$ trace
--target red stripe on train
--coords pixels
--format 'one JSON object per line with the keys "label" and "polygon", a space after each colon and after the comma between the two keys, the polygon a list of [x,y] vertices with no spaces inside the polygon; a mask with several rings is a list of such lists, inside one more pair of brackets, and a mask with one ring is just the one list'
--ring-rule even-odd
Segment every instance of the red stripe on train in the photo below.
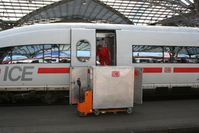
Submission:
{"label": "red stripe on train", "polygon": [[[70,73],[70,68],[39,68],[38,70],[38,74],[61,74]],[[197,73],[199,72],[199,68],[174,68],[173,71],[175,73],[193,73],[197,72]],[[160,67],[147,67],[146,69],[146,66],[143,70],[143,73],[162,73],[162,70],[164,70]]]}
{"label": "red stripe on train", "polygon": [[61,74],[70,73],[70,68],[38,68],[38,74]]}
{"label": "red stripe on train", "polygon": [[148,68],[144,68],[143,70],[143,73],[162,73],[162,68],[160,67],[156,67],[150,68],[152,67]]}
{"label": "red stripe on train", "polygon": [[199,68],[174,68],[174,73],[195,73],[199,72]]}

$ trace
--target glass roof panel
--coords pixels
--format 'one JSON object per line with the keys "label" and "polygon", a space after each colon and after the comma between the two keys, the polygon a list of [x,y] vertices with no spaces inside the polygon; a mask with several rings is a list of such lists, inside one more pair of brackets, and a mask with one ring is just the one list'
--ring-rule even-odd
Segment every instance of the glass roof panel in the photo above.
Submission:
{"label": "glass roof panel", "polygon": [[[152,23],[160,21],[173,16],[180,15],[186,13],[188,13],[192,11],[189,5],[193,5],[193,0],[98,0],[120,12],[122,14],[135,24],[152,24]],[[60,1],[62,0],[0,0],[0,20],[3,21],[8,21],[16,22],[26,15],[36,10],[45,6],[47,6],[56,2]],[[80,0],[83,1],[81,2],[86,4],[87,0]]]}

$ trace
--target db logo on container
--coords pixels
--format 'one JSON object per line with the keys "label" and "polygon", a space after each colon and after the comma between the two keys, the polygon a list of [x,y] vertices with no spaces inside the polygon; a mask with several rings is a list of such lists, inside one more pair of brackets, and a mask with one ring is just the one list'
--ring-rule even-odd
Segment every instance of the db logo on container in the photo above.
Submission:
{"label": "db logo on container", "polygon": [[112,71],[112,77],[120,77],[120,71]]}

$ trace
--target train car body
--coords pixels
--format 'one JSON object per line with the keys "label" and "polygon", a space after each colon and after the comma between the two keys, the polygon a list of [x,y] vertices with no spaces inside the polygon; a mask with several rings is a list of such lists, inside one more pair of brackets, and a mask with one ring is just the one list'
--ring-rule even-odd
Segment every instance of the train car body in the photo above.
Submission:
{"label": "train car body", "polygon": [[96,46],[103,42],[104,47],[108,47],[111,55],[111,65],[116,66],[133,66],[143,68],[143,89],[154,89],[158,87],[166,87],[170,88],[175,87],[188,87],[199,88],[199,43],[199,29],[195,28],[166,27],[154,26],[141,26],[123,25],[101,24],[67,23],[69,24],[60,23],[58,24],[41,24],[16,28],[0,32],[0,92],[11,91],[67,91],[70,87],[70,67],[81,66],[93,66],[98,65],[96,55]]}

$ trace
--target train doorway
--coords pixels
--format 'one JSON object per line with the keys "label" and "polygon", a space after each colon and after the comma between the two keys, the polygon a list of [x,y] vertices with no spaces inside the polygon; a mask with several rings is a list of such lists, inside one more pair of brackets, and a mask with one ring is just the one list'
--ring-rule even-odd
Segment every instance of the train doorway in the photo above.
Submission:
{"label": "train doorway", "polygon": [[109,63],[105,64],[107,63],[104,64],[100,63],[100,62],[97,56],[96,59],[96,65],[105,65],[116,66],[117,62],[115,61],[117,60],[116,55],[116,34],[114,30],[97,30],[96,33],[96,53],[97,51],[98,50],[100,45],[104,48],[107,48],[109,52],[109,56],[107,56],[107,58],[110,57],[109,58],[107,62]]}

